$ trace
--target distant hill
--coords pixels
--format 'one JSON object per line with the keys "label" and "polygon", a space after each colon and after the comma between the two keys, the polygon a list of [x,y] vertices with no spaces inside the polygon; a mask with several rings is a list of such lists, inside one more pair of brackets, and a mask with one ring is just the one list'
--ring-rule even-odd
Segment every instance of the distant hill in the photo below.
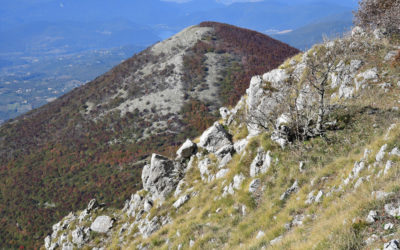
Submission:
{"label": "distant hill", "polygon": [[275,34],[271,36],[277,39],[285,42],[299,49],[304,50],[311,48],[314,44],[323,42],[323,36],[330,38],[340,37],[344,33],[350,30],[353,23],[353,16],[351,12],[343,12],[345,13],[336,14],[322,19],[294,30],[288,33],[282,34]]}
{"label": "distant hill", "polygon": [[150,154],[154,151],[171,156],[186,137],[194,137],[218,119],[216,112],[220,106],[233,106],[245,92],[252,76],[275,68],[287,58],[296,54],[298,50],[258,32],[214,22],[206,22],[186,29],[176,35],[141,52],[88,83],[75,89],[52,102],[4,124],[0,128],[0,204],[2,223],[0,227],[1,247],[16,248],[22,245],[28,248],[39,246],[51,225],[72,210],[82,209],[93,196],[109,205],[118,205],[141,187],[140,180],[141,168]]}

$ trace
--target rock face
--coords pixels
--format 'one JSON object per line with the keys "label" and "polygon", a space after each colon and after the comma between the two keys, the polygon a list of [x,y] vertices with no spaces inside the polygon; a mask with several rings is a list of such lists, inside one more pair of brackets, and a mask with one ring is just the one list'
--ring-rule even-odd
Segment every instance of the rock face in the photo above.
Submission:
{"label": "rock face", "polygon": [[178,149],[177,153],[178,159],[185,159],[189,158],[194,154],[197,152],[197,145],[190,140],[188,138],[183,145]]}
{"label": "rock face", "polygon": [[114,220],[111,217],[102,215],[96,218],[94,222],[91,224],[90,229],[95,232],[102,233],[106,233],[112,228]]}
{"label": "rock face", "polygon": [[215,153],[219,150],[225,146],[227,146],[232,145],[231,136],[225,129],[222,125],[217,122],[214,125],[208,129],[201,135],[200,140],[199,146],[209,151],[210,152]]}
{"label": "rock face", "polygon": [[151,159],[151,163],[143,168],[142,175],[143,188],[151,193],[154,199],[159,199],[163,200],[170,192],[174,191],[178,183],[182,177],[181,175],[182,167],[180,164],[160,155],[153,154]]}

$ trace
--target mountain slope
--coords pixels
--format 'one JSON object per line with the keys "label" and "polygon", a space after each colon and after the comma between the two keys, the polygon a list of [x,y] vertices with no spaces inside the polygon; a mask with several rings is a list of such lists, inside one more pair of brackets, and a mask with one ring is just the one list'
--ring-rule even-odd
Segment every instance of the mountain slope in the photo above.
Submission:
{"label": "mountain slope", "polygon": [[0,212],[3,219],[0,229],[2,247],[37,246],[45,235],[47,227],[70,211],[82,208],[93,196],[108,204],[119,204],[140,187],[141,168],[152,151],[170,155],[186,137],[194,137],[217,119],[215,112],[221,105],[234,105],[247,88],[250,77],[277,66],[288,57],[298,53],[296,49],[257,32],[217,23],[207,22],[186,29],[168,40],[158,43],[124,62],[105,74],[46,105],[0,126]]}
{"label": "mountain slope", "polygon": [[[52,227],[52,233],[45,238],[45,249],[66,248],[149,249],[380,249],[399,249],[400,225],[400,187],[398,183],[400,155],[400,118],[398,96],[400,92],[400,40],[386,38],[378,33],[365,33],[357,26],[351,36],[315,46],[308,51],[289,59],[278,68],[252,78],[247,93],[234,108],[221,110],[222,119],[210,127],[197,139],[185,142],[177,152],[175,161],[154,153],[142,173],[143,188],[128,199],[122,209],[101,206],[93,199],[84,211],[72,212]],[[290,137],[292,126],[300,130],[308,129],[291,118],[307,116],[309,132],[317,128],[318,96],[323,91],[310,86],[314,78],[326,77],[324,133],[307,137]],[[265,128],[252,126],[256,110],[272,123]],[[291,113],[289,101],[293,101],[297,111]],[[326,73],[315,74],[316,69]]]}

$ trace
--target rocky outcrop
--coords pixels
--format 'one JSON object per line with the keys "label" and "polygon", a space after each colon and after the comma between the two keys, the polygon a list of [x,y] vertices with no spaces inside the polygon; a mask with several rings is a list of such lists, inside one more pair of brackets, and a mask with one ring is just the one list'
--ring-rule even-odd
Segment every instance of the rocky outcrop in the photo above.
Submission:
{"label": "rocky outcrop", "polygon": [[114,221],[111,217],[102,215],[96,218],[94,222],[91,224],[90,229],[95,232],[100,233],[106,233],[112,228]]}
{"label": "rocky outcrop", "polygon": [[183,166],[179,163],[157,154],[153,154],[151,158],[151,163],[143,168],[142,174],[142,178],[143,188],[151,194],[153,199],[157,199],[164,200],[167,195],[173,191],[174,191],[178,183],[183,176]]}

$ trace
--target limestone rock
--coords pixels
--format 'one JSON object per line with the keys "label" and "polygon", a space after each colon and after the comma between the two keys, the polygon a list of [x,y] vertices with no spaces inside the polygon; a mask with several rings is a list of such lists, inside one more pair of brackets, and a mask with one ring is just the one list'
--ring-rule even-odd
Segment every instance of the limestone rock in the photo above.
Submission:
{"label": "limestone rock", "polygon": [[376,212],[377,211],[371,210],[368,215],[366,219],[366,222],[370,224],[374,223],[377,219],[378,221],[378,213]]}
{"label": "limestone rock", "polygon": [[388,145],[386,144],[382,146],[380,150],[376,156],[376,160],[377,162],[381,162],[385,156],[386,152],[385,152],[387,148]]}
{"label": "limestone rock", "polygon": [[237,153],[241,153],[244,150],[248,143],[248,141],[245,137],[245,139],[242,139],[234,143],[234,149]]}
{"label": "limestone rock", "polygon": [[231,144],[227,144],[229,145],[226,145],[222,147],[217,151],[216,150],[215,154],[219,159],[223,159],[226,155],[232,155],[234,152],[234,146]]}
{"label": "limestone rock", "polygon": [[299,187],[297,180],[296,180],[291,187],[284,192],[280,197],[280,199],[281,201],[286,199],[293,193],[298,191]]}
{"label": "limestone rock", "polygon": [[261,147],[257,149],[257,154],[250,166],[250,176],[253,177],[254,177],[260,174],[266,173],[271,165],[271,161],[272,161],[270,154],[270,152],[269,150],[266,154]]}
{"label": "limestone rock", "polygon": [[140,232],[143,236],[145,238],[147,238],[152,234],[157,231],[161,227],[159,217],[155,216],[149,221],[147,217],[142,221],[139,223],[138,228]]}
{"label": "limestone rock", "polygon": [[357,26],[353,28],[351,32],[351,36],[355,38],[360,37],[365,35],[365,32],[361,27]]}
{"label": "limestone rock", "polygon": [[184,195],[182,196],[178,199],[178,200],[174,202],[173,207],[175,207],[177,209],[179,208],[184,204],[190,199],[190,195]]}
{"label": "limestone rock", "polygon": [[382,249],[387,250],[399,250],[400,248],[400,244],[399,240],[395,239],[396,240],[392,240],[389,242],[384,244],[384,248]]}
{"label": "limestone rock", "polygon": [[394,147],[390,153],[390,155],[399,156],[400,156],[400,151],[396,146],[395,149]]}
{"label": "limestone rock", "polygon": [[222,125],[217,122],[213,124],[213,126],[209,128],[201,135],[200,140],[199,146],[203,148],[204,148],[210,152],[214,153],[216,152],[223,147],[228,145],[232,145],[231,139],[231,135],[229,135]]}
{"label": "limestone rock", "polygon": [[391,216],[394,217],[400,216],[400,205],[398,204],[392,203],[388,203],[390,204],[386,204],[384,207],[386,213]]}
{"label": "limestone rock", "polygon": [[256,239],[259,239],[265,236],[265,233],[263,231],[259,231],[256,237]]}
{"label": "limestone rock", "polygon": [[150,192],[154,199],[159,199],[164,200],[167,195],[175,189],[178,183],[183,176],[181,176],[182,167],[180,164],[160,155],[153,154],[151,160],[151,164],[144,167],[142,173],[142,177],[143,187],[145,190]]}
{"label": "limestone rock", "polygon": [[230,113],[229,109],[228,109],[225,107],[221,107],[219,110],[221,116],[223,120],[225,120],[229,117]]}
{"label": "limestone rock", "polygon": [[100,233],[106,233],[112,228],[114,221],[111,217],[103,215],[104,216],[98,216],[92,224],[91,223],[90,229],[95,232]]}
{"label": "limestone rock", "polygon": [[64,244],[63,242],[62,249],[63,250],[73,250],[74,248],[73,244],[70,242],[65,242]]}
{"label": "limestone rock", "polygon": [[384,225],[384,230],[390,230],[394,228],[394,224],[392,223],[388,223]]}
{"label": "limestone rock", "polygon": [[82,246],[87,240],[90,233],[90,229],[88,227],[88,230],[85,230],[85,228],[81,226],[79,226],[74,230],[72,232],[72,241],[73,243],[78,245],[78,247]]}
{"label": "limestone rock", "polygon": [[255,179],[250,183],[249,188],[249,192],[253,194],[260,188],[261,184],[261,180],[259,179]]}
{"label": "limestone rock", "polygon": [[220,169],[226,166],[232,159],[232,158],[231,154],[226,154],[222,159],[219,164],[218,168],[220,168]]}
{"label": "limestone rock", "polygon": [[179,159],[185,159],[189,158],[197,152],[197,145],[194,143],[189,139],[187,139],[183,145],[178,149],[177,153],[176,153]]}
{"label": "limestone rock", "polygon": [[222,169],[216,173],[216,179],[220,179],[225,177],[229,171],[228,169]]}
{"label": "limestone rock", "polygon": [[280,237],[277,237],[274,239],[270,241],[270,245],[275,245],[279,243],[283,238],[283,236],[278,236]]}

